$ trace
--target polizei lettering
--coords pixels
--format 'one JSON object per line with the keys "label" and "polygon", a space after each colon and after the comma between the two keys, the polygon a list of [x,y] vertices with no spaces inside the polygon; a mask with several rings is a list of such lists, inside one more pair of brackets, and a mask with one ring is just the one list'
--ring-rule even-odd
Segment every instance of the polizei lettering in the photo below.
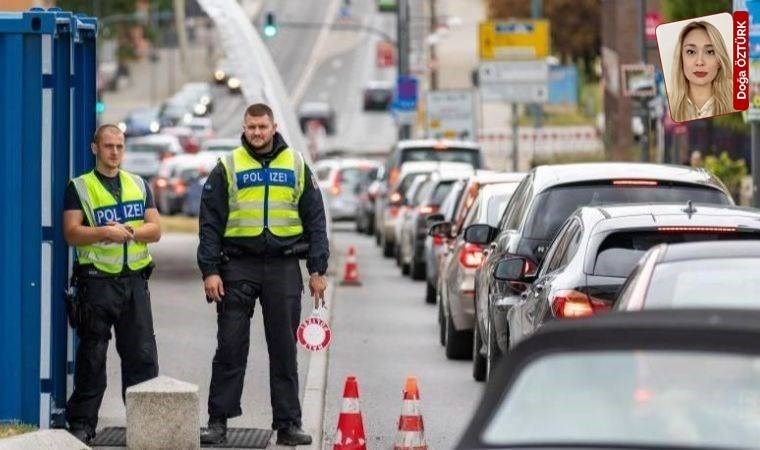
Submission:
{"label": "polizei lettering", "polygon": [[144,204],[142,200],[138,200],[105,207],[98,208],[94,210],[94,218],[97,226],[102,226],[106,225],[110,222],[124,223],[130,221],[143,220],[144,216]]}
{"label": "polizei lettering", "polygon": [[295,176],[294,171],[288,169],[260,168],[237,173],[236,178],[238,189],[249,187],[255,187],[268,185],[273,186],[295,187]]}

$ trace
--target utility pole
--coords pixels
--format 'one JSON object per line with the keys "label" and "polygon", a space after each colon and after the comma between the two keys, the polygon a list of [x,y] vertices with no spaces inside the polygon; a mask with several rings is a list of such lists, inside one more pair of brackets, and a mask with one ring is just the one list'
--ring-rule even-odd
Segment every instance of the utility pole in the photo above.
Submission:
{"label": "utility pole", "polygon": [[[398,0],[397,5],[397,47],[398,51],[397,64],[397,77],[408,76],[410,73],[409,61],[410,45],[409,18],[410,14],[409,7],[409,0]],[[400,124],[398,132],[399,140],[411,138],[411,125],[407,124]]]}
{"label": "utility pole", "polygon": [[[537,20],[542,18],[543,14],[543,0],[531,0],[531,11],[532,19]],[[534,122],[534,128],[541,128],[543,124],[543,109],[540,103],[533,104]]]}
{"label": "utility pole", "polygon": [[183,73],[184,71],[184,66],[187,60],[188,40],[185,25],[185,0],[173,0],[175,23],[177,34],[180,56],[180,60],[183,67]]}
{"label": "utility pole", "polygon": [[[434,91],[438,89],[438,76],[436,46],[434,41],[430,46],[431,75],[430,80],[430,88]],[[432,33],[437,33],[437,0],[430,0],[430,29]]]}
{"label": "utility pole", "polygon": [[[650,130],[651,121],[649,111],[649,97],[645,97],[641,99],[641,117],[643,124],[643,133],[640,140],[641,144],[641,162],[649,162],[650,150],[649,146]],[[647,63],[646,29],[645,26],[646,0],[639,0],[640,17],[639,18],[641,45],[641,59],[643,64]]]}

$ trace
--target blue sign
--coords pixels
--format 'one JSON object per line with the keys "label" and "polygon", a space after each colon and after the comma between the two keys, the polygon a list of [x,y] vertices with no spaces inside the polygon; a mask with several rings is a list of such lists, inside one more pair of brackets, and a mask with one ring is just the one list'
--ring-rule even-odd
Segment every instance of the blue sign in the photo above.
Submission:
{"label": "blue sign", "polygon": [[394,110],[401,111],[415,111],[417,107],[418,95],[418,81],[416,77],[410,76],[398,76],[397,83],[393,103],[390,107]]}
{"label": "blue sign", "polygon": [[745,4],[750,17],[749,38],[750,38],[749,55],[750,60],[760,60],[760,0],[746,0]]}

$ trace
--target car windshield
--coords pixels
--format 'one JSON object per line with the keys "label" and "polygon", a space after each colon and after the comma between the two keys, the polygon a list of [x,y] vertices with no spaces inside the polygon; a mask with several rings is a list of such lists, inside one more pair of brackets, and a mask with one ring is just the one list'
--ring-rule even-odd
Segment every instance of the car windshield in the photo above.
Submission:
{"label": "car windshield", "polygon": [[402,153],[400,164],[412,161],[431,161],[454,162],[461,162],[470,164],[477,169],[481,168],[480,153],[477,149],[458,148],[452,147],[437,149],[430,147],[417,147],[415,148],[405,148]]}
{"label": "car windshield", "polygon": [[760,302],[757,295],[760,290],[760,258],[712,258],[706,259],[681,261],[658,264],[655,268],[645,299],[644,309],[697,308],[711,307],[728,308],[760,308]]}
{"label": "car windshield", "polygon": [[724,193],[713,188],[692,186],[618,186],[610,184],[596,184],[576,186],[562,186],[545,191],[537,196],[529,213],[525,227],[525,237],[533,239],[548,240],[552,239],[561,225],[574,210],[581,206],[621,203],[681,203],[685,204],[690,200],[696,203],[721,204],[730,204],[730,200]]}
{"label": "car windshield", "polygon": [[681,233],[650,231],[623,232],[615,233],[605,238],[598,250],[593,275],[617,277],[627,277],[644,253],[652,247],[661,243],[679,243],[724,240],[759,239],[760,234],[751,232],[722,232],[718,233],[712,232],[687,232]]}
{"label": "car windshield", "polygon": [[521,446],[588,446],[601,447],[614,445],[692,447],[717,449],[730,448],[755,448],[760,440],[760,362],[759,356],[700,351],[653,350],[608,350],[551,354],[534,359],[523,369],[492,415],[481,436],[482,442],[502,447]]}

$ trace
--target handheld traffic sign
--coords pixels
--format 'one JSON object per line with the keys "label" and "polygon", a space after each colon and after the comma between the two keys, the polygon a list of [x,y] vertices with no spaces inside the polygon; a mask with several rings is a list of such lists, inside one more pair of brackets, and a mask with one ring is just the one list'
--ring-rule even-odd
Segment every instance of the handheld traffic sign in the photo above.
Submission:
{"label": "handheld traffic sign", "polygon": [[301,346],[310,351],[321,351],[328,347],[331,340],[331,331],[329,326],[322,316],[323,308],[318,308],[313,311],[312,315],[301,322],[297,330],[297,336],[298,342]]}

